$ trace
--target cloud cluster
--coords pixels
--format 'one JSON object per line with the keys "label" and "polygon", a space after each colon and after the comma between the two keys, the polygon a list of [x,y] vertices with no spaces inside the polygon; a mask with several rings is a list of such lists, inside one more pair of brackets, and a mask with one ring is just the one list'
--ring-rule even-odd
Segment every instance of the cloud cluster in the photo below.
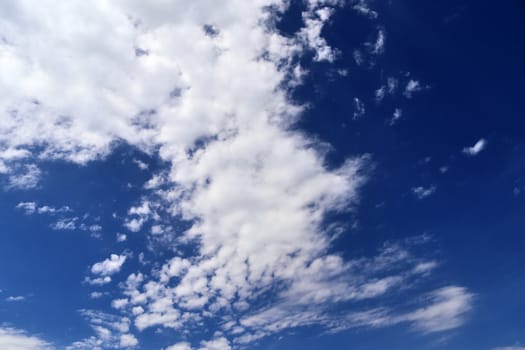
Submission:
{"label": "cloud cluster", "polygon": [[[133,347],[138,341],[129,332],[132,323],[138,330],[161,326],[184,332],[206,319],[222,319],[219,329],[224,335],[202,342],[199,349],[221,350],[251,342],[284,329],[319,324],[331,330],[352,328],[360,322],[328,313],[331,306],[381,297],[425,276],[417,267],[421,262],[402,247],[386,246],[376,257],[348,260],[331,251],[334,230],[326,225],[327,214],[348,211],[359,202],[359,189],[367,178],[368,156],[357,156],[336,166],[326,164],[325,147],[292,127],[303,109],[290,100],[290,89],[300,82],[302,68],[298,59],[306,52],[313,52],[314,61],[333,61],[338,54],[322,36],[322,30],[341,0],[308,0],[302,15],[303,27],[293,36],[280,35],[275,24],[290,3],[284,0],[168,1],[41,1],[37,7],[29,1],[7,0],[0,3],[1,18],[0,65],[11,74],[0,77],[0,172],[11,175],[18,165],[36,173],[38,168],[29,162],[60,159],[83,164],[108,154],[115,143],[125,142],[148,153],[155,152],[170,165],[165,175],[153,177],[145,188],[151,196],[129,210],[124,224],[131,232],[141,232],[149,220],[156,220],[157,208],[161,206],[171,221],[189,222],[187,231],[169,233],[177,236],[176,244],[188,246],[148,273],[133,272],[123,284],[122,297],[112,302],[124,317],[83,310],[96,335],[74,344],[69,349]],[[452,320],[453,327],[458,327],[463,303],[451,302],[468,293],[462,289],[450,289],[456,292],[436,292],[424,304],[448,306],[416,310],[402,319],[424,330],[434,330],[433,320]],[[120,271],[127,257],[113,253],[109,258],[93,265],[87,283],[101,285],[111,282],[111,276]],[[377,40],[367,50],[373,55],[382,54],[387,36],[379,29]],[[76,229],[76,218],[64,218],[56,222],[56,229]],[[27,188],[37,186],[30,176],[12,187]],[[422,87],[411,81],[405,90],[408,98]],[[363,1],[355,4],[357,11],[373,17]],[[25,204],[19,207],[29,213],[37,208]],[[190,348],[187,343],[173,345],[175,350]],[[164,230],[158,224],[150,232],[157,235]],[[270,306],[261,308],[261,300],[273,300]]]}

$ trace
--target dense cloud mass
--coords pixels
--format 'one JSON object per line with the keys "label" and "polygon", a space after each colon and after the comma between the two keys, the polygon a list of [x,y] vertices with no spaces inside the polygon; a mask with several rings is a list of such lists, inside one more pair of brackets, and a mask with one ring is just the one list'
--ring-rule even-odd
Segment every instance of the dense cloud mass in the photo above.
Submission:
{"label": "dense cloud mass", "polygon": [[[8,176],[26,171],[28,180],[9,181],[8,187],[29,188],[37,186],[38,162],[60,159],[82,164],[107,156],[115,143],[125,142],[150,154],[157,154],[171,165],[166,174],[155,174],[146,187],[144,202],[130,210],[125,226],[131,231],[140,232],[145,222],[154,219],[160,206],[167,215],[193,223],[187,231],[176,233],[179,244],[196,244],[194,254],[171,257],[156,270],[131,273],[122,287],[122,296],[112,301],[118,317],[87,310],[81,311],[93,328],[96,336],[73,343],[70,349],[127,348],[139,345],[132,332],[160,326],[185,332],[212,318],[217,324],[216,335],[200,344],[178,343],[168,349],[231,349],[289,328],[318,324],[331,331],[360,327],[407,323],[427,333],[460,326],[474,296],[462,287],[450,286],[430,293],[422,302],[429,307],[401,314],[385,307],[333,315],[327,309],[336,304],[346,305],[362,300],[377,298],[427,276],[436,264],[411,254],[414,243],[389,243],[373,257],[348,261],[330,250],[333,232],[323,224],[328,212],[351,210],[359,201],[359,189],[367,178],[368,156],[357,156],[334,168],[326,166],[322,144],[291,128],[303,109],[289,98],[289,92],[305,74],[297,58],[306,52],[313,52],[315,61],[335,61],[337,54],[321,36],[323,26],[342,2],[335,0],[310,0],[303,15],[303,27],[292,37],[278,33],[275,24],[288,5],[286,0],[170,1],[50,1],[7,0],[0,3],[0,66],[11,73],[0,76],[0,172]],[[94,278],[86,278],[86,282],[96,285],[108,284],[126,262],[126,256],[114,254],[90,267]],[[385,33],[381,30],[372,52],[379,54],[384,50]],[[357,11],[376,18],[363,1],[354,4]],[[27,212],[35,212],[35,206],[27,203],[19,206]],[[162,234],[163,226],[154,226],[152,234]],[[418,89],[414,82],[406,92],[411,94]],[[157,186],[160,177],[167,186]]]}

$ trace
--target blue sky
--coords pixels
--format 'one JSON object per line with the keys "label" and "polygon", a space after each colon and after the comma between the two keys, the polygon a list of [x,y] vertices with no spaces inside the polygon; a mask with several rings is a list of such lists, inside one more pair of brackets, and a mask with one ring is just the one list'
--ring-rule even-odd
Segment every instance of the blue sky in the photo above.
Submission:
{"label": "blue sky", "polygon": [[171,350],[406,349],[525,350],[524,266],[525,156],[523,85],[525,70],[525,2],[516,0],[496,4],[468,0],[424,1],[336,0],[178,1],[42,1],[38,3],[10,0],[0,3],[0,148],[0,348],[7,350],[156,349]]}

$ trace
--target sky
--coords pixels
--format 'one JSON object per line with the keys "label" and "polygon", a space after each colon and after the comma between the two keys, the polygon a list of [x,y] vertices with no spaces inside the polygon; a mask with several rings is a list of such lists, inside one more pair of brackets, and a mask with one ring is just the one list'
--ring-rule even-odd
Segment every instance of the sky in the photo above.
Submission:
{"label": "sky", "polygon": [[525,107],[523,100],[525,73],[525,2],[518,0],[495,2],[467,0],[220,0],[135,0],[53,1],[5,0],[0,2],[0,325],[0,350],[144,349],[149,350],[378,350],[382,349],[525,350],[525,234]]}

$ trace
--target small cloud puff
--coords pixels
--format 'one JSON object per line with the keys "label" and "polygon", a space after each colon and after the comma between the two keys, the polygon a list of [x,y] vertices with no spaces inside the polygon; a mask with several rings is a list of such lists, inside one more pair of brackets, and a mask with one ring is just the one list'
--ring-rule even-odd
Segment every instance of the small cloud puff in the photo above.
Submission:
{"label": "small cloud puff", "polygon": [[435,193],[436,189],[437,191],[437,186],[433,185],[432,185],[428,187],[426,187],[420,186],[412,188],[412,193],[419,199],[423,199],[428,197]]}
{"label": "small cloud puff", "polygon": [[111,254],[110,258],[104,260],[104,261],[96,263],[92,266],[91,271],[94,274],[103,276],[107,276],[112,275],[119,272],[123,265],[126,260],[126,256],[124,255]]}
{"label": "small cloud puff", "polygon": [[471,156],[475,156],[477,155],[485,149],[486,149],[487,145],[487,141],[483,138],[482,138],[476,142],[473,146],[469,147],[465,147],[462,151],[465,155]]}

